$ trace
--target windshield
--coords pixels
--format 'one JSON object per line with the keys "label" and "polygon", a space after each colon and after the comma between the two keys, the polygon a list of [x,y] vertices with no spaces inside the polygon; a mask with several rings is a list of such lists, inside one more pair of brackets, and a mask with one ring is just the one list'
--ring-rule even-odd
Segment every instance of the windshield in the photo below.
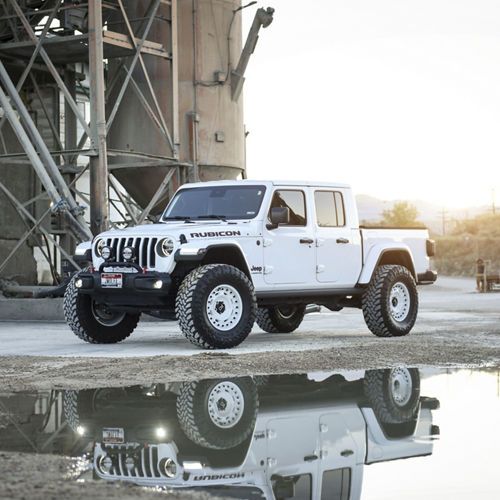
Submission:
{"label": "windshield", "polygon": [[265,192],[265,186],[259,185],[233,185],[231,186],[213,186],[185,189],[178,192],[168,206],[162,218],[163,221],[181,219],[252,219],[258,214]]}

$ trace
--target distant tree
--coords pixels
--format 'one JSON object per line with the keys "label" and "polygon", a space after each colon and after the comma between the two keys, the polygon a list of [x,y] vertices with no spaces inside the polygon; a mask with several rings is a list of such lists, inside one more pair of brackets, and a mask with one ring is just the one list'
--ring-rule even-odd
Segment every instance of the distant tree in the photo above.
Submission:
{"label": "distant tree", "polygon": [[413,227],[422,225],[422,223],[417,220],[418,214],[417,207],[406,201],[395,201],[392,209],[387,209],[382,212],[382,217],[381,224],[389,226],[406,226]]}

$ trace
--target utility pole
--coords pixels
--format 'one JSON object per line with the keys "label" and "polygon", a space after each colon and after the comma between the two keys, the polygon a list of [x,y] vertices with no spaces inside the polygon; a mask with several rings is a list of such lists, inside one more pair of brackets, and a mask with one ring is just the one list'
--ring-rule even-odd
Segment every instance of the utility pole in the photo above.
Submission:
{"label": "utility pole", "polygon": [[445,231],[446,217],[448,213],[444,208],[443,208],[441,212],[442,224],[442,235],[445,236]]}

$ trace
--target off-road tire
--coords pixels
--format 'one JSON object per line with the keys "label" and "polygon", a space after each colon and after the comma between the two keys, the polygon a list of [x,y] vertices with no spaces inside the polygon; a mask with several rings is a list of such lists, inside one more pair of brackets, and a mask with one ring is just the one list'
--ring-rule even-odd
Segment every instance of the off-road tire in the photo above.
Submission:
{"label": "off-road tire", "polygon": [[91,403],[94,390],[68,390],[63,392],[63,408],[65,419],[71,429],[76,433],[78,428],[82,423],[82,419],[88,418],[91,413]]}
{"label": "off-road tire", "polygon": [[[231,379],[204,380],[190,383],[186,382],[182,384],[177,399],[176,406],[178,421],[185,435],[195,444],[212,449],[228,449],[236,447],[248,438],[254,430],[259,405],[257,388],[251,377]],[[208,408],[209,397],[213,389],[219,384],[228,382],[234,384],[240,389],[244,403],[243,413],[235,425],[227,428],[220,428],[212,422]]]}
{"label": "off-road tire", "polygon": [[[362,308],[365,321],[371,332],[377,336],[382,337],[403,336],[409,333],[414,325],[417,317],[418,309],[418,294],[414,278],[410,272],[406,267],[398,265],[382,265],[377,268],[371,281],[362,297]],[[409,309],[405,317],[400,320],[395,319],[391,313],[391,290],[397,285],[402,285],[408,293],[409,303]]]}
{"label": "off-road tire", "polygon": [[[418,412],[420,397],[420,379],[418,369],[412,368],[393,368],[395,369],[372,370],[366,371],[364,381],[364,393],[379,421],[383,423],[392,424],[399,424],[408,422],[415,418]],[[398,402],[393,393],[391,377],[396,370],[404,370],[406,376],[411,377],[411,394],[406,402]]]}
{"label": "off-road tire", "polygon": [[303,320],[305,313],[306,305],[299,305],[289,306],[285,306],[291,309],[286,314],[281,311],[280,306],[267,306],[259,307],[257,313],[256,322],[261,329],[268,333],[288,333],[292,332],[298,328]]}
{"label": "off-road tire", "polygon": [[[196,268],[185,277],[179,289],[176,299],[176,313],[180,328],[185,337],[195,345],[207,349],[218,348],[222,349],[229,348],[239,345],[249,334],[255,321],[256,313],[256,299],[253,285],[246,275],[234,266],[222,264],[210,264]],[[229,330],[222,330],[215,327],[210,321],[207,314],[207,301],[211,292],[224,285],[234,288],[239,295],[242,309],[241,316],[237,324]]]}
{"label": "off-road tire", "polygon": [[[63,311],[67,323],[76,336],[88,343],[101,344],[116,343],[123,340],[129,336],[138,324],[140,314],[125,314],[122,320],[118,323],[112,326],[105,326],[97,321],[92,310],[92,300],[90,295],[79,293],[75,285],[75,281],[80,274],[76,273],[69,282],[64,295],[63,304]],[[82,271],[88,271],[89,267]]]}

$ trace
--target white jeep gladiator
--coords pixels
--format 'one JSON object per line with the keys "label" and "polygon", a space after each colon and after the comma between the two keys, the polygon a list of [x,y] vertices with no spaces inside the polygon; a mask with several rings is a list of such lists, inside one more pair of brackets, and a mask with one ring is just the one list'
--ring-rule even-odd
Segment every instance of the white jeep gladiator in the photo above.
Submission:
{"label": "white jeep gladiator", "polygon": [[434,244],[425,228],[364,228],[359,226],[355,201],[350,186],[334,183],[253,181],[246,180],[184,184],[172,199],[158,223],[105,232],[77,249],[80,259],[90,261],[91,265],[73,276],[65,292],[64,313],[69,326],[79,338],[92,343],[116,343],[128,337],[137,325],[141,312],[178,319],[182,333],[195,345],[205,348],[229,348],[240,344],[249,334],[255,321],[267,333],[290,333],[301,324],[307,304],[318,304],[335,311],[348,307],[361,308],[368,328],[377,336],[386,337],[408,335],[416,320],[418,307],[417,284],[433,283],[438,275],[429,269],[429,257],[434,254]]}

